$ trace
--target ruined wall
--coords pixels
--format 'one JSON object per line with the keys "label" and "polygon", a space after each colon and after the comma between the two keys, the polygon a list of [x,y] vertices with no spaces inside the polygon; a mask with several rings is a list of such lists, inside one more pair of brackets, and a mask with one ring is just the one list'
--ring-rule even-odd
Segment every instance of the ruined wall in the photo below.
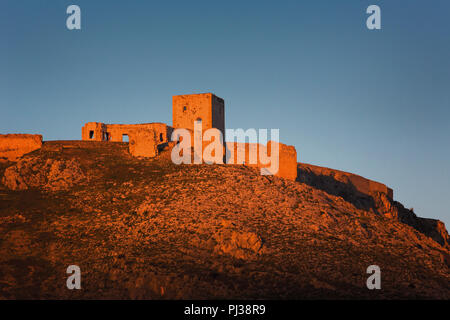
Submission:
{"label": "ruined wall", "polygon": [[[279,173],[276,175],[292,180],[296,180],[298,172],[297,169],[297,152],[294,146],[284,145],[286,144],[279,143]],[[271,141],[268,141],[268,147],[270,150],[270,145]]]}
{"label": "ruined wall", "polygon": [[225,135],[225,117],[224,100],[210,93],[204,93],[202,94],[180,95],[172,97],[172,106],[173,128],[182,128],[194,130],[194,122],[198,119],[202,119],[202,126],[203,130],[214,128],[221,130],[222,134]]}
{"label": "ruined wall", "polygon": [[15,161],[23,155],[38,149],[42,148],[42,135],[24,134],[9,134],[3,135],[3,133],[0,137],[0,160],[7,161]]}
{"label": "ruined wall", "polygon": [[106,134],[109,139],[107,141],[119,142],[123,142],[123,135],[128,135],[130,142],[134,136],[139,135],[150,130],[155,133],[159,143],[167,143],[170,138],[168,135],[168,129],[166,124],[162,123],[149,123],[147,124],[134,124],[130,125],[126,124],[107,124],[105,130],[106,130]]}
{"label": "ruined wall", "polygon": [[85,124],[82,128],[82,140],[93,141],[103,141],[120,142],[124,141],[124,135],[128,136],[129,146],[129,151],[133,156],[146,157],[155,157],[158,153],[158,146],[169,143],[171,132],[172,132],[170,127],[163,123],[129,124],[106,124],[95,122],[91,122]]}
{"label": "ruined wall", "polygon": [[301,182],[309,183],[311,181],[305,181],[311,176],[311,172],[315,177],[322,177],[323,179],[330,178],[329,181],[335,181],[339,182],[343,184],[350,184],[359,192],[366,195],[372,196],[378,192],[386,194],[390,199],[393,199],[393,190],[389,188],[385,185],[381,183],[367,179],[358,175],[328,168],[311,165],[309,164],[299,163],[298,166],[299,172],[298,177]]}
{"label": "ruined wall", "polygon": [[[270,167],[270,163],[264,165],[259,156],[260,149],[265,154],[269,148],[268,156],[270,156],[271,145],[276,142],[269,141],[266,145],[254,143],[226,142],[223,146],[223,163],[227,163],[228,165],[244,165],[260,169]],[[279,157],[278,158],[278,172],[273,175],[292,180],[296,180],[297,176],[297,153],[294,146],[289,146],[278,142]],[[207,162],[205,150],[209,145],[214,143],[214,142],[202,140],[202,155],[203,163]],[[191,163],[194,163],[194,155],[195,151],[194,146],[194,133],[188,129],[188,130],[191,135],[191,141],[192,145],[191,150]],[[169,143],[169,147],[172,148],[178,143],[174,141]],[[254,151],[254,159],[250,155],[250,150]],[[231,160],[227,162],[227,158]]]}
{"label": "ruined wall", "polygon": [[154,129],[147,129],[143,130],[140,130],[132,134],[129,143],[129,151],[133,156],[138,157],[155,157],[158,153],[158,144],[159,136]]}
{"label": "ruined wall", "polygon": [[[259,169],[264,168],[269,168],[271,164],[264,164],[259,157],[260,151],[266,153],[266,151],[269,157],[271,154],[271,147],[272,143],[277,143],[279,152],[278,161],[278,172],[274,175],[291,180],[296,180],[297,176],[297,153],[294,146],[290,146],[280,143],[269,141],[266,146],[261,144],[253,143],[246,143],[226,142],[226,152],[233,160],[233,164],[244,164],[250,167],[255,167]],[[244,159],[238,159],[238,152],[245,151],[245,162],[239,161]],[[254,150],[256,157],[256,163],[250,163],[255,161],[250,158],[250,150]]]}
{"label": "ruined wall", "polygon": [[131,124],[106,124],[95,122],[88,122],[82,128],[82,140],[101,141],[105,141],[120,142],[124,141],[122,136],[126,135],[129,137],[129,141],[131,141],[132,137],[141,132],[144,132],[148,130],[153,130],[157,136],[158,144],[167,143],[170,138],[170,129],[166,124],[162,123]]}
{"label": "ruined wall", "polygon": [[100,141],[104,141],[105,124],[97,122],[90,122],[85,124],[82,128],[82,140]]}

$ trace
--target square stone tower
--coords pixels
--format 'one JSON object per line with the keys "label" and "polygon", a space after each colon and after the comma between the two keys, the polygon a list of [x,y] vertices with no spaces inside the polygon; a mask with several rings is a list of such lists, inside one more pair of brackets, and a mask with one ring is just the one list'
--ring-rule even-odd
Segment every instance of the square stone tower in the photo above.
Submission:
{"label": "square stone tower", "polygon": [[173,128],[184,128],[194,131],[194,121],[201,119],[202,121],[202,126],[203,130],[214,128],[218,129],[222,132],[224,141],[225,141],[225,124],[224,101],[222,98],[218,97],[211,93],[204,93],[200,94],[178,95],[172,97],[173,103],[173,108],[172,112],[173,116]]}

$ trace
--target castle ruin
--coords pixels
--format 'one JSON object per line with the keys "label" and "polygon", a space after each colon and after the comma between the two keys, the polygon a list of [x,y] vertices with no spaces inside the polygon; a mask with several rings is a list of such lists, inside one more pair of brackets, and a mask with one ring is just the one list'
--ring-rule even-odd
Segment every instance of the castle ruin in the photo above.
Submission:
{"label": "castle ruin", "polygon": [[95,141],[129,142],[129,150],[132,155],[139,157],[155,157],[161,149],[169,143],[173,129],[182,128],[193,131],[194,121],[201,120],[203,130],[214,128],[219,129],[225,137],[225,119],[224,100],[211,93],[203,93],[201,94],[179,95],[173,97],[173,126],[162,123],[126,124],[106,124],[98,122],[88,122],[82,128],[82,140]]}
{"label": "castle ruin", "polygon": [[[171,142],[171,134],[174,129],[186,129],[193,133],[195,121],[201,121],[203,131],[213,128],[218,129],[222,135],[223,141],[225,141],[225,104],[223,99],[211,93],[203,93],[199,94],[177,95],[172,97],[172,127],[162,123],[128,124],[106,124],[98,122],[88,122],[82,128],[82,140],[93,141],[129,142],[129,153],[137,157],[154,157]],[[297,178],[297,154],[294,147],[279,143],[278,173],[276,175],[293,180]],[[249,161],[250,143],[226,142],[224,146],[224,154],[230,151],[233,155],[234,164],[245,164],[254,167],[263,168],[268,166],[261,163],[259,157],[254,165]],[[241,149],[246,153],[241,163],[237,162],[237,154]],[[265,146],[256,143],[256,149],[265,148],[275,142],[270,142]]]}
{"label": "castle ruin", "polygon": [[170,139],[170,135],[169,128],[166,124],[162,123],[130,124],[107,124],[96,122],[87,122],[82,128],[82,140],[93,141],[129,142],[129,150],[132,155],[143,157],[153,157],[157,156],[159,147],[168,143]]}

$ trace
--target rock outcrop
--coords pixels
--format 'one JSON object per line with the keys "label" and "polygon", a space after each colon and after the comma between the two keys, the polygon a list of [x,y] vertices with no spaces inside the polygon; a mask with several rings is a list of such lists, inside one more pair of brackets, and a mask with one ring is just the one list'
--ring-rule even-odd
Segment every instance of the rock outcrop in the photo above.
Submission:
{"label": "rock outcrop", "polygon": [[66,190],[87,180],[86,176],[75,159],[69,160],[59,160],[49,159],[42,161],[38,158],[26,158],[21,160],[14,165],[6,168],[1,182],[8,188],[12,190],[26,190],[32,188],[40,188],[51,191]]}
{"label": "rock outcrop", "polygon": [[230,221],[224,220],[221,223],[221,227],[209,240],[213,246],[213,251],[218,254],[222,254],[229,255],[237,259],[248,260],[254,260],[259,255],[263,253],[263,239],[255,233],[236,229],[236,225]]}
{"label": "rock outcrop", "polygon": [[446,248],[450,248],[449,236],[445,227],[444,223],[438,220],[418,217],[412,210],[407,209],[400,203],[393,200],[393,190],[381,183],[376,182],[354,174],[328,168],[311,165],[310,164],[298,163],[298,176],[297,180],[334,195],[339,196],[352,203],[357,207],[364,210],[368,210],[386,217],[397,220],[412,227],[431,238]]}
{"label": "rock outcrop", "polygon": [[298,163],[298,181],[300,181],[328,191],[334,194],[364,196],[364,195],[371,196],[379,192],[385,194],[390,198],[393,199],[393,190],[381,183],[371,180],[365,178],[355,174],[333,169],[302,163]]}

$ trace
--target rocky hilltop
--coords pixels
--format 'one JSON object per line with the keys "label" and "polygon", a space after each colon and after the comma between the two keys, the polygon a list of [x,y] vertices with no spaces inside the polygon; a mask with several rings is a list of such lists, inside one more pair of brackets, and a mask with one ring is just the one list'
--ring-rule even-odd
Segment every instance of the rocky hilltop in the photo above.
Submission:
{"label": "rocky hilltop", "polygon": [[[448,232],[439,220],[423,219],[390,198],[388,191],[361,192],[359,179],[350,174],[299,163],[297,182],[271,176],[261,176],[257,169],[239,165],[173,165],[170,160],[170,150],[165,150],[151,160],[132,157],[125,142],[56,141],[43,143],[42,148],[25,155],[16,162],[0,163],[0,298],[39,299],[45,298],[84,299],[206,299],[213,298],[332,299],[450,298],[450,255]],[[68,265],[79,265],[82,273],[82,290],[68,290],[66,286]],[[370,264],[381,267],[382,290],[368,290],[366,269]]]}

